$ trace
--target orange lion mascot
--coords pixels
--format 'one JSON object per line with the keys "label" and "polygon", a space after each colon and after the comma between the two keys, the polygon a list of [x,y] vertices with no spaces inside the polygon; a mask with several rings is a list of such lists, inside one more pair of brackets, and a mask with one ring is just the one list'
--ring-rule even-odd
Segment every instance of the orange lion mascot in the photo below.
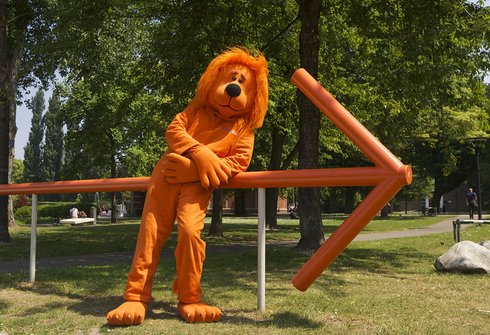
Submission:
{"label": "orange lion mascot", "polygon": [[167,129],[165,137],[169,148],[154,168],[149,185],[135,252],[124,295],[125,302],[107,314],[107,322],[112,325],[131,325],[143,323],[147,310],[147,305],[151,299],[153,280],[159,261],[161,249],[170,235],[175,221],[178,226],[178,240],[175,252],[177,274],[173,287],[178,299],[177,307],[181,317],[188,322],[212,322],[221,319],[220,308],[204,304],[201,299],[202,293],[200,284],[205,253],[205,243],[200,237],[210,197],[213,189],[226,182],[234,175],[247,169],[252,155],[254,139],[254,129],[261,127],[268,103],[268,79],[267,60],[260,54],[254,57],[247,49],[233,48],[213,59],[198,83],[197,93],[187,108],[176,116]]}

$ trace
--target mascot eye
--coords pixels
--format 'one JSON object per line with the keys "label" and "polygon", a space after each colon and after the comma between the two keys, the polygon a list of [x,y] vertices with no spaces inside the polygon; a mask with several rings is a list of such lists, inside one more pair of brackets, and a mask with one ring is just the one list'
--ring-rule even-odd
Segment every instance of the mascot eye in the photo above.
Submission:
{"label": "mascot eye", "polygon": [[237,78],[234,74],[231,79],[233,80],[231,81],[236,81]]}

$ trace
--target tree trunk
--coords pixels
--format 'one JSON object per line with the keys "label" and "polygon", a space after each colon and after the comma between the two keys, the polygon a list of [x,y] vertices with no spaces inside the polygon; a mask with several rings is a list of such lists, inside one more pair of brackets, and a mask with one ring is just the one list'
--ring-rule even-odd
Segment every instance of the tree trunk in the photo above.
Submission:
{"label": "tree trunk", "polygon": [[117,218],[116,214],[117,206],[116,198],[116,194],[117,193],[113,192],[111,194],[111,223],[117,223]]}
{"label": "tree trunk", "polygon": [[355,196],[357,193],[357,188],[353,187],[347,187],[345,190],[344,195],[345,193],[345,205],[344,212],[347,214],[349,214],[353,212],[355,205]]}
{"label": "tree trunk", "polygon": [[235,198],[234,215],[237,216],[247,216],[246,206],[245,199],[245,189],[236,189],[234,193]]}
{"label": "tree trunk", "polygon": [[[272,132],[271,155],[269,165],[269,170],[277,170],[281,168],[281,164],[283,149],[284,142],[285,138],[284,133],[280,131],[277,127],[273,127]],[[275,188],[266,189],[266,226],[270,229],[277,229],[277,208],[279,189]]]}
{"label": "tree trunk", "polygon": [[[14,144],[16,132],[16,100],[18,80],[18,74],[21,62],[21,56],[27,28],[30,19],[30,15],[22,15],[12,20],[9,16],[9,10],[13,10],[17,13],[30,13],[28,1],[18,1],[11,4],[3,0],[0,0],[0,184],[5,184],[10,183],[14,152]],[[10,197],[4,196],[0,198],[0,243],[5,242],[11,242],[11,238],[8,227],[15,225],[12,208],[12,202]]]}
{"label": "tree trunk", "polygon": [[[117,193],[113,192],[111,194],[111,223],[117,223],[116,208],[117,210],[116,194]],[[116,156],[112,154],[111,161],[111,178],[116,178],[117,174],[116,165]]]}
{"label": "tree trunk", "polygon": [[[316,78],[318,73],[319,33],[318,23],[322,6],[322,0],[297,0],[299,7],[299,15],[301,23],[301,30],[299,40],[301,66]],[[318,168],[318,151],[320,120],[320,115],[314,106],[302,93],[298,91],[297,102],[300,112],[299,169]],[[299,209],[301,238],[297,246],[299,249],[314,250],[319,248],[325,238],[321,228],[320,193],[318,188],[299,188]]]}
{"label": "tree trunk", "polygon": [[278,188],[270,188],[266,189],[266,227],[272,230],[277,228],[277,209],[279,190]]}
{"label": "tree trunk", "polygon": [[216,189],[213,191],[212,208],[212,218],[210,228],[209,226],[208,236],[212,236],[223,237],[222,218],[222,189]]}

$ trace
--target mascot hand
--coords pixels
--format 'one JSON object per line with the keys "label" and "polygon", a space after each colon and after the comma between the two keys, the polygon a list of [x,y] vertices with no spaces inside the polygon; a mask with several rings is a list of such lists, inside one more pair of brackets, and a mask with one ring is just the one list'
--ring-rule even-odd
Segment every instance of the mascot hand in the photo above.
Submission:
{"label": "mascot hand", "polygon": [[122,303],[118,308],[111,311],[107,314],[107,320],[108,324],[113,325],[134,325],[141,324],[145,317],[147,309],[147,305],[145,303],[137,301],[130,301]]}
{"label": "mascot hand", "polygon": [[220,158],[215,154],[206,146],[202,146],[194,151],[191,156],[197,167],[198,172],[201,182],[202,186],[207,189],[211,185],[214,187],[218,187],[221,183],[225,182],[226,183],[231,175],[231,170],[229,166],[222,162]]}
{"label": "mascot hand", "polygon": [[169,153],[166,158],[163,166],[163,173],[168,183],[172,184],[196,182],[200,180],[196,165],[191,159],[175,153]]}

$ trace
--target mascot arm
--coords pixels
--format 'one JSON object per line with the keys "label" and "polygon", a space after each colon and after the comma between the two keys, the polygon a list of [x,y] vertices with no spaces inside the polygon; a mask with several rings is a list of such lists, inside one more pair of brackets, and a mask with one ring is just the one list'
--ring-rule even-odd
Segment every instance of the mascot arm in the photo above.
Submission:
{"label": "mascot arm", "polygon": [[228,155],[221,160],[231,169],[231,174],[232,176],[238,173],[243,172],[247,169],[251,160],[253,152],[254,144],[254,134],[253,130],[249,130],[242,134],[239,138]]}
{"label": "mascot arm", "polygon": [[217,187],[222,183],[226,183],[230,177],[238,173],[246,170],[251,160],[253,150],[254,138],[254,134],[253,130],[248,130],[239,135],[239,136],[231,148],[227,156],[222,159],[215,155],[208,147],[200,145],[192,148],[188,151],[193,161],[195,162],[202,185],[206,188],[210,185]]}
{"label": "mascot arm", "polygon": [[[254,139],[254,135],[253,131],[249,131],[241,136],[230,151],[228,156],[220,159],[219,165],[225,172],[224,176],[219,168],[215,175],[211,173],[211,180],[208,176],[208,181],[214,187],[218,187],[221,183],[228,181],[228,176],[232,176],[246,170],[250,162],[252,156]],[[201,175],[194,160],[175,153],[169,153],[164,164],[164,174],[168,182],[172,184],[194,182],[201,180]],[[193,157],[197,151],[201,150],[203,146],[199,145],[188,150],[186,153]],[[208,185],[205,181],[203,186]]]}
{"label": "mascot arm", "polygon": [[[163,173],[168,183],[172,184],[196,182],[200,181],[203,187],[207,188],[211,185],[214,187],[218,187],[222,182],[226,182],[231,172],[224,163],[220,163],[218,158],[214,162],[212,159],[212,155],[217,156],[204,146],[200,146],[189,150],[185,153],[189,155],[191,151],[196,158],[191,159],[175,153],[169,153],[166,157],[163,167]],[[195,160],[199,161],[201,155],[203,155],[203,160],[207,160],[204,167],[200,171],[198,168]]]}
{"label": "mascot arm", "polygon": [[184,111],[176,115],[172,122],[167,128],[165,135],[166,141],[169,147],[170,151],[178,154],[182,154],[191,148],[200,145],[198,141],[193,138],[187,131],[194,117],[194,113],[188,110],[184,110]]}
{"label": "mascot arm", "polygon": [[163,169],[163,173],[167,180],[170,184],[185,183],[196,182],[200,181],[200,177],[198,173],[197,168],[193,160],[181,155],[174,153],[169,153],[166,158],[164,162]]}
{"label": "mascot arm", "polygon": [[204,145],[198,145],[187,151],[196,166],[200,181],[203,187],[207,189],[209,186],[218,187],[222,182],[226,183],[232,172],[229,166],[210,149]]}
{"label": "mascot arm", "polygon": [[221,159],[210,149],[193,138],[187,131],[195,116],[195,112],[187,109],[177,115],[168,127],[165,135],[169,148],[170,152],[180,155],[186,154],[191,158],[193,162],[189,162],[185,157],[179,157],[169,153],[166,166],[164,169],[164,173],[170,183],[179,183],[192,182],[200,180],[203,187],[218,187],[222,182],[226,183],[232,175],[246,170],[251,159],[253,148],[254,135],[252,130],[246,131],[240,135],[232,147],[227,157]]}

